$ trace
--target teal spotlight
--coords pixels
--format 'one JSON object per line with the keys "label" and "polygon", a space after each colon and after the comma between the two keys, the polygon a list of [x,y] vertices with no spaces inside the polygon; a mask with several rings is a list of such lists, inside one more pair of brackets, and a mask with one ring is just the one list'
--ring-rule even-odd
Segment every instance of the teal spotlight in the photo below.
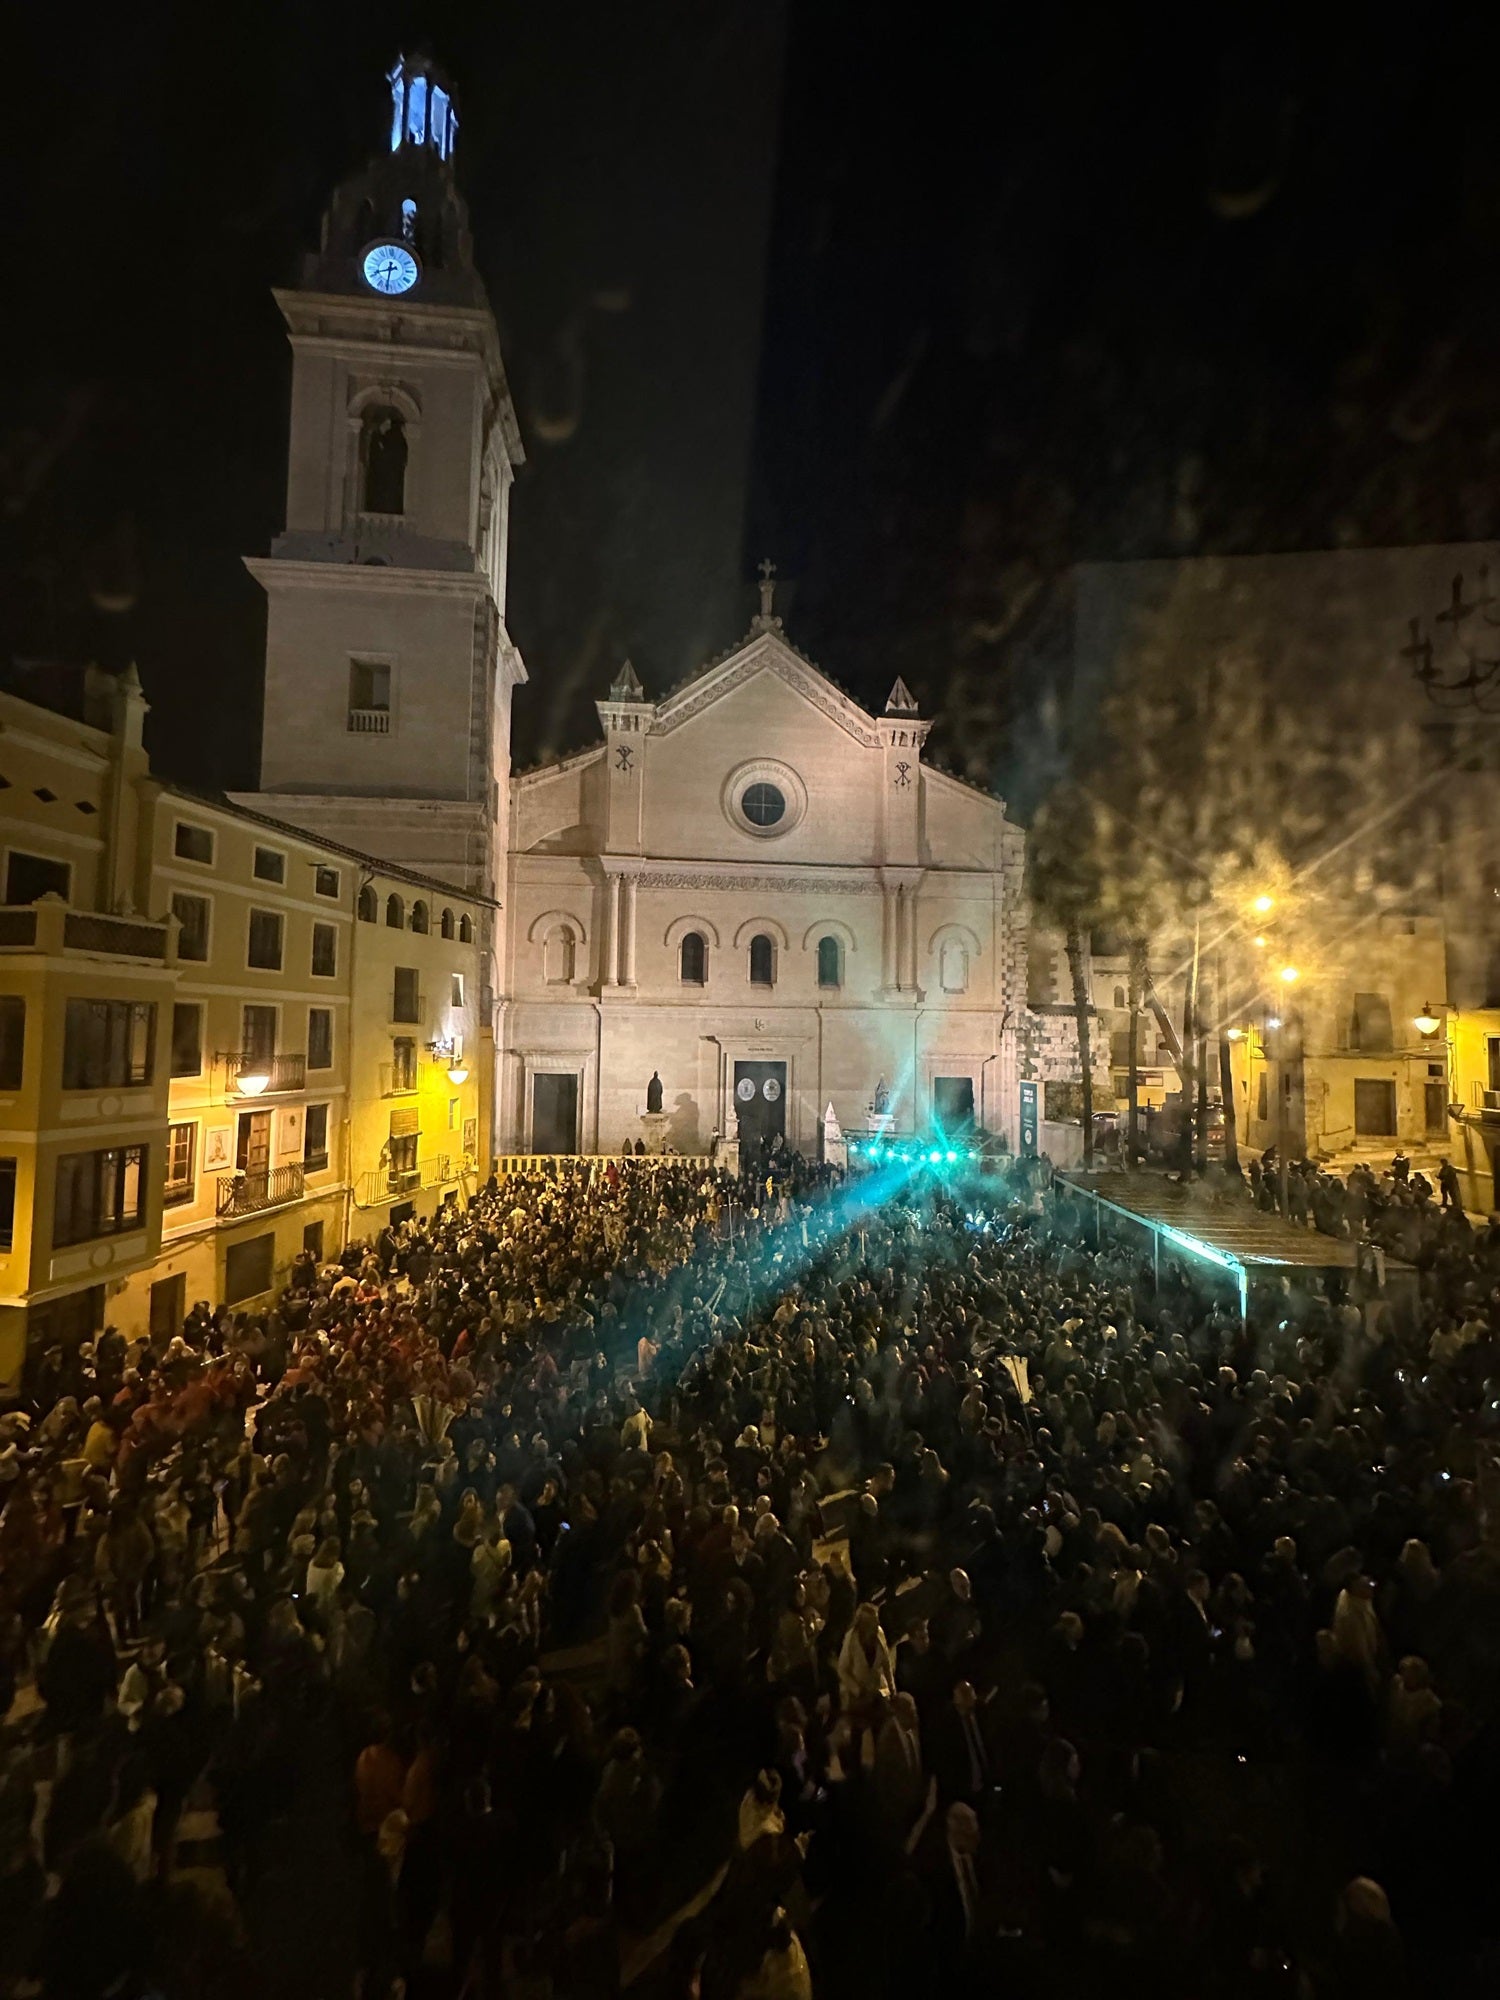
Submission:
{"label": "teal spotlight", "polygon": [[971,1161],[977,1159],[979,1156],[977,1149],[971,1149],[968,1154],[968,1157]]}
{"label": "teal spotlight", "polygon": [[957,1151],[949,1150],[946,1155],[946,1162],[951,1163],[956,1162],[959,1157]]}
{"label": "teal spotlight", "polygon": [[934,1150],[929,1153],[928,1157],[929,1163],[936,1164],[941,1162],[943,1156],[939,1151]]}

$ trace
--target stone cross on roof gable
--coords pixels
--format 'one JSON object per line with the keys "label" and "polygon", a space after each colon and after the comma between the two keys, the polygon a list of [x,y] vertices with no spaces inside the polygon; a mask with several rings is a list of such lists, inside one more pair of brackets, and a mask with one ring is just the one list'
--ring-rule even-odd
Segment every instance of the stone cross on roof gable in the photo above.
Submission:
{"label": "stone cross on roof gable", "polygon": [[752,622],[752,632],[781,631],[782,620],[774,614],[773,606],[774,602],[776,565],[767,557],[758,566],[760,578],[759,588],[760,610]]}

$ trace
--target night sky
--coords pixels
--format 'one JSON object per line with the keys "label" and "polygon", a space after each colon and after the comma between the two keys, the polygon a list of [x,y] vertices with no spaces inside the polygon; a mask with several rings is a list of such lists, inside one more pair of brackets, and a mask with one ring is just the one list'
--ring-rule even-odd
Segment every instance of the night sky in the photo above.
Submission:
{"label": "night sky", "polygon": [[780,563],[789,634],[862,699],[878,704],[898,671],[944,716],[933,748],[969,774],[1011,788],[1017,717],[1045,686],[1060,644],[1060,581],[1073,559],[1478,538],[1500,533],[1500,128],[1471,87],[1497,53],[1459,10],[1363,21],[1159,18],[1048,9],[873,10],[829,0],[564,0],[467,8],[232,3],[94,15],[28,9],[9,46],[10,394],[3,423],[3,657],[139,659],[159,766],[200,785],[254,783],[263,612],[239,555],[264,550],[281,521],[288,357],[269,286],[292,278],[331,184],[380,142],[388,61],[424,40],[455,76],[463,118],[458,159],[531,460],[513,505],[511,625],[532,674],[516,716],[521,761],[591,739],[594,699],[626,652],[657,695],[745,630],[760,555]]}

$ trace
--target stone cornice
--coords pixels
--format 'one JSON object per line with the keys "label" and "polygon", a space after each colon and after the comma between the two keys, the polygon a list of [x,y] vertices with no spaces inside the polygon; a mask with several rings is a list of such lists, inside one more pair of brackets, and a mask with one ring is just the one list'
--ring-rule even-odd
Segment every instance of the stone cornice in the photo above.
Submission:
{"label": "stone cornice", "polygon": [[489,581],[481,570],[455,571],[416,569],[382,565],[321,562],[271,556],[242,558],[248,571],[265,590],[313,590],[342,589],[352,594],[393,595],[430,594],[474,598],[489,595]]}

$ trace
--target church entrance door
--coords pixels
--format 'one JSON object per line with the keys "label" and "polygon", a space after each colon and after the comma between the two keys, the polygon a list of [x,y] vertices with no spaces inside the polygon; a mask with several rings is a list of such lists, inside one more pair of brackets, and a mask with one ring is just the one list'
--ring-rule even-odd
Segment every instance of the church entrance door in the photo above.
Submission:
{"label": "church entrance door", "polygon": [[768,1143],[776,1136],[784,1136],[786,1128],[786,1063],[771,1061],[736,1061],[734,1069],[734,1108],[738,1116],[740,1142]]}
{"label": "church entrance door", "polygon": [[577,1149],[578,1097],[578,1077],[576,1073],[537,1073],[532,1078],[532,1151],[538,1154],[573,1154]]}

